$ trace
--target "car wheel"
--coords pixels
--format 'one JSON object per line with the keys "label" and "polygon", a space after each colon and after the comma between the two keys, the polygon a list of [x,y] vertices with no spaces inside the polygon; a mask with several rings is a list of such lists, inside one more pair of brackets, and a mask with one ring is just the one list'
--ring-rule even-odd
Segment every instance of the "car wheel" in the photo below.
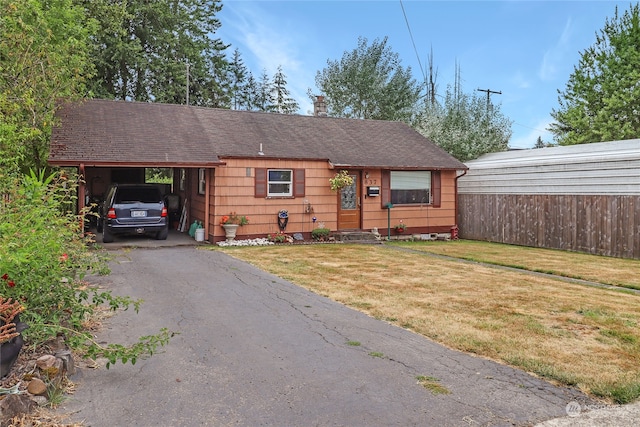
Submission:
{"label": "car wheel", "polygon": [[109,231],[108,227],[103,227],[103,243],[109,243],[113,242],[114,239],[113,234]]}
{"label": "car wheel", "polygon": [[168,236],[168,227],[166,227],[164,228],[158,232],[157,231],[156,238],[158,240],[166,240]]}

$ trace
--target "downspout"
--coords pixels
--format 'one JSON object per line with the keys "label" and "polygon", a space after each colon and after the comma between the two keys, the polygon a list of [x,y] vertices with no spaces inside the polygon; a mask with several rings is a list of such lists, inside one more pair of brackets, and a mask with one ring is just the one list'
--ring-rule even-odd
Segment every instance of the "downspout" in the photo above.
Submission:
{"label": "downspout", "polygon": [[458,175],[459,174],[456,174],[455,183],[455,205],[454,212],[456,224],[457,226],[458,212],[458,179],[466,175],[468,170],[468,169],[462,171],[462,174]]}

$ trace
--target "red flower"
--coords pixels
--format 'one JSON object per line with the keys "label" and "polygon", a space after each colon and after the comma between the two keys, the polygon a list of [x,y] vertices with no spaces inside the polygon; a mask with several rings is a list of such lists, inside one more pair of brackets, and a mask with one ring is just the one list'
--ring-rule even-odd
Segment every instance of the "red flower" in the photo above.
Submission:
{"label": "red flower", "polygon": [[2,275],[2,279],[6,281],[7,279],[8,281],[8,274],[6,273]]}
{"label": "red flower", "polygon": [[62,262],[64,262],[68,260],[68,255],[65,253],[59,257],[59,260]]}
{"label": "red flower", "polygon": [[8,281],[7,282],[7,286],[11,288],[15,286],[15,282],[11,280],[10,280]]}

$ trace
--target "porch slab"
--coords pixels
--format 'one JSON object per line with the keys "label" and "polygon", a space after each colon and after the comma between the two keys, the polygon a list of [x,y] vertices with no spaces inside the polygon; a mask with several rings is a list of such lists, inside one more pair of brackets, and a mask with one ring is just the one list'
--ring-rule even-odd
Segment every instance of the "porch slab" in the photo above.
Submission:
{"label": "porch slab", "polygon": [[360,243],[381,244],[382,242],[380,234],[376,233],[358,230],[348,231],[342,231],[336,232],[332,234],[336,241],[341,241],[345,243]]}

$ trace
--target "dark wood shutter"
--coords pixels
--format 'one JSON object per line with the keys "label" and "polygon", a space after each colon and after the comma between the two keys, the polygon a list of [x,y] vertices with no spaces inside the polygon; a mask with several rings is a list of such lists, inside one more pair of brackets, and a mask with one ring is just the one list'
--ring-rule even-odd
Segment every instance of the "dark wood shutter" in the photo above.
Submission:
{"label": "dark wood shutter", "polygon": [[382,170],[381,173],[381,207],[386,209],[387,204],[391,202],[390,177],[390,170]]}
{"label": "dark wood shutter", "polygon": [[254,197],[257,198],[263,198],[267,197],[267,169],[263,168],[255,168],[255,172]]}
{"label": "dark wood shutter", "polygon": [[294,181],[293,194],[294,197],[305,197],[305,169],[295,169],[293,172],[294,178],[293,176]]}
{"label": "dark wood shutter", "polygon": [[433,198],[432,202],[434,207],[441,207],[441,171],[432,171],[432,184]]}

